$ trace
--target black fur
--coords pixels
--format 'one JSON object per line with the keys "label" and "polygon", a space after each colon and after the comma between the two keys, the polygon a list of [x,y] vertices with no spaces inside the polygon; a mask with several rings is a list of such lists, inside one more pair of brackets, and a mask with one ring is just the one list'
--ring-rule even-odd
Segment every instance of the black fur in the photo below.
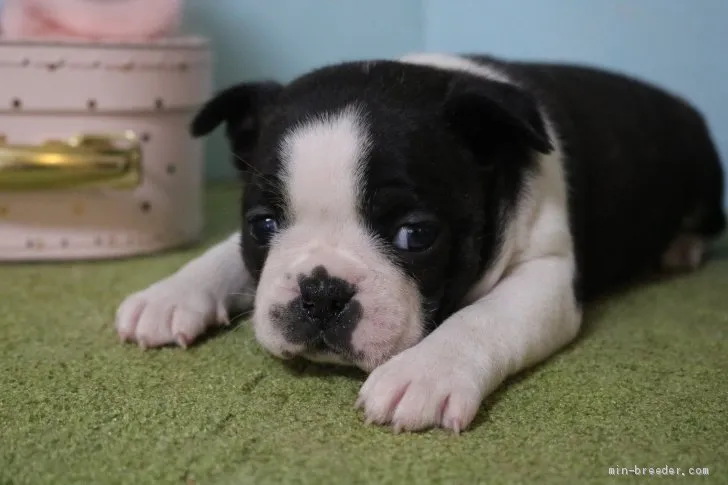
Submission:
{"label": "black fur", "polygon": [[[202,135],[224,121],[236,156],[243,159],[245,189],[243,212],[263,207],[275,214],[285,228],[287,213],[280,183],[277,144],[286,129],[300,121],[319,114],[335,112],[354,102],[366,115],[373,144],[366,163],[366,184],[359,196],[361,218],[382,241],[390,256],[416,281],[425,300],[431,329],[455,311],[469,288],[482,275],[503,242],[504,231],[528,178],[535,175],[535,155],[552,151],[555,141],[549,139],[541,110],[545,110],[563,146],[569,194],[571,228],[575,242],[579,276],[575,283],[579,300],[589,299],[626,282],[654,266],[671,240],[683,230],[714,237],[724,229],[722,168],[701,114],[685,102],[657,88],[624,76],[577,66],[508,62],[488,57],[471,57],[505,72],[518,83],[516,87],[465,74],[391,62],[344,63],[315,70],[286,85],[246,83],[230,88],[204,108],[193,125],[193,133]],[[423,253],[399,253],[390,243],[392,232],[411,213],[424,213],[440,222],[443,231],[435,245]],[[267,248],[257,246],[247,233],[245,216],[243,220],[243,258],[256,278],[265,263]],[[685,218],[693,218],[691,227],[686,226]]]}
{"label": "black fur", "polygon": [[708,128],[701,114],[686,101],[653,85],[626,75],[580,66],[495,61],[491,58],[475,56],[482,62],[493,62],[533,93],[550,115],[563,143],[570,194],[571,223],[579,271],[578,293],[581,299],[589,300],[643,275],[656,267],[661,255],[679,232],[687,232],[715,238],[726,226],[723,197],[724,173]]}
{"label": "black fur", "polygon": [[196,137],[208,134],[220,124],[224,122],[226,127],[226,134],[230,142],[235,156],[233,160],[235,166],[243,172],[251,169],[246,164],[246,160],[250,158],[258,141],[258,136],[265,121],[265,108],[271,106],[282,89],[281,84],[274,81],[264,81],[243,84],[230,87],[217,94],[197,113],[190,127],[191,134]]}

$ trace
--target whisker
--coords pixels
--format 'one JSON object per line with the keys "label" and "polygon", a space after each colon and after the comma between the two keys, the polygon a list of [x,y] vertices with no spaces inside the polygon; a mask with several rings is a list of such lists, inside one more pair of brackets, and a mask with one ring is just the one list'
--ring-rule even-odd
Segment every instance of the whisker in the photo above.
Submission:
{"label": "whisker", "polygon": [[257,176],[256,183],[260,185],[262,189],[266,189],[271,193],[273,198],[272,202],[279,207],[285,207],[286,201],[284,194],[283,180],[277,177],[266,175],[239,155],[233,152],[231,152],[234,157],[250,169],[253,174]]}
{"label": "whisker", "polygon": [[264,175],[256,168],[236,153],[235,152],[231,152],[234,157],[239,161],[246,166],[252,171],[258,175],[262,177],[264,177]]}

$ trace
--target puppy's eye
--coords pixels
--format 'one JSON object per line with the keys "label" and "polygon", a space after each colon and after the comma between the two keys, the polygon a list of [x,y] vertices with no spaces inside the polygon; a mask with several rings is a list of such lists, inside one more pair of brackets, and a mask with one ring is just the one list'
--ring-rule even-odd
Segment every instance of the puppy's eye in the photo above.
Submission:
{"label": "puppy's eye", "polygon": [[420,223],[412,223],[401,226],[397,231],[392,243],[399,249],[403,251],[414,252],[420,252],[425,250],[432,246],[437,239],[440,231],[437,224],[430,222],[424,222]]}
{"label": "puppy's eye", "polygon": [[278,230],[278,222],[273,216],[257,216],[252,218],[248,222],[249,230],[250,234],[257,243],[261,245],[267,245],[271,239]]}

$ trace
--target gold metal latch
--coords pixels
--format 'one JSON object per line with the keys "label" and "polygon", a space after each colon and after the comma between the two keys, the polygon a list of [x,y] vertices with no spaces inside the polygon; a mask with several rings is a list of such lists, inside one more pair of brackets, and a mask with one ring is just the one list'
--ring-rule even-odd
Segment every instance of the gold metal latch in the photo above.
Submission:
{"label": "gold metal latch", "polygon": [[142,153],[140,141],[133,132],[129,131],[119,135],[106,135],[90,134],[74,136],[66,141],[50,140],[38,145],[16,145],[8,144],[5,136],[0,134],[0,191],[20,191],[81,188],[91,187],[96,188],[130,189],[139,186],[142,174]]}

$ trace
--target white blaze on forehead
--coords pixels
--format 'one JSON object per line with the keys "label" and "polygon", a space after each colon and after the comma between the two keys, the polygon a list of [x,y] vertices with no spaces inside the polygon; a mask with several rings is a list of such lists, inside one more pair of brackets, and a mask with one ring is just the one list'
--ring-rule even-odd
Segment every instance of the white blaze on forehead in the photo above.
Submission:
{"label": "white blaze on forehead", "polygon": [[340,222],[356,220],[357,198],[361,191],[364,160],[367,155],[370,144],[368,130],[361,110],[354,106],[350,106],[340,111],[315,117],[292,128],[284,138],[281,145],[281,157],[283,164],[283,178],[289,209],[294,220],[314,218]]}
{"label": "white blaze on forehead", "polygon": [[312,360],[322,360],[322,356],[305,353],[303,344],[288,341],[278,324],[271,317],[271,309],[278,305],[288,305],[301,293],[297,280],[290,275],[309,274],[317,267],[323,266],[329,274],[345,280],[356,286],[356,299],[362,307],[361,317],[352,331],[350,341],[356,365],[369,371],[390,356],[413,345],[423,337],[421,298],[416,283],[388,258],[380,242],[370,232],[357,211],[363,187],[366,160],[371,147],[371,139],[363,110],[350,106],[337,111],[311,118],[292,127],[281,140],[280,153],[282,170],[281,179],[290,225],[279,232],[273,241],[257,287],[253,321],[257,340],[276,355],[299,354]]}

